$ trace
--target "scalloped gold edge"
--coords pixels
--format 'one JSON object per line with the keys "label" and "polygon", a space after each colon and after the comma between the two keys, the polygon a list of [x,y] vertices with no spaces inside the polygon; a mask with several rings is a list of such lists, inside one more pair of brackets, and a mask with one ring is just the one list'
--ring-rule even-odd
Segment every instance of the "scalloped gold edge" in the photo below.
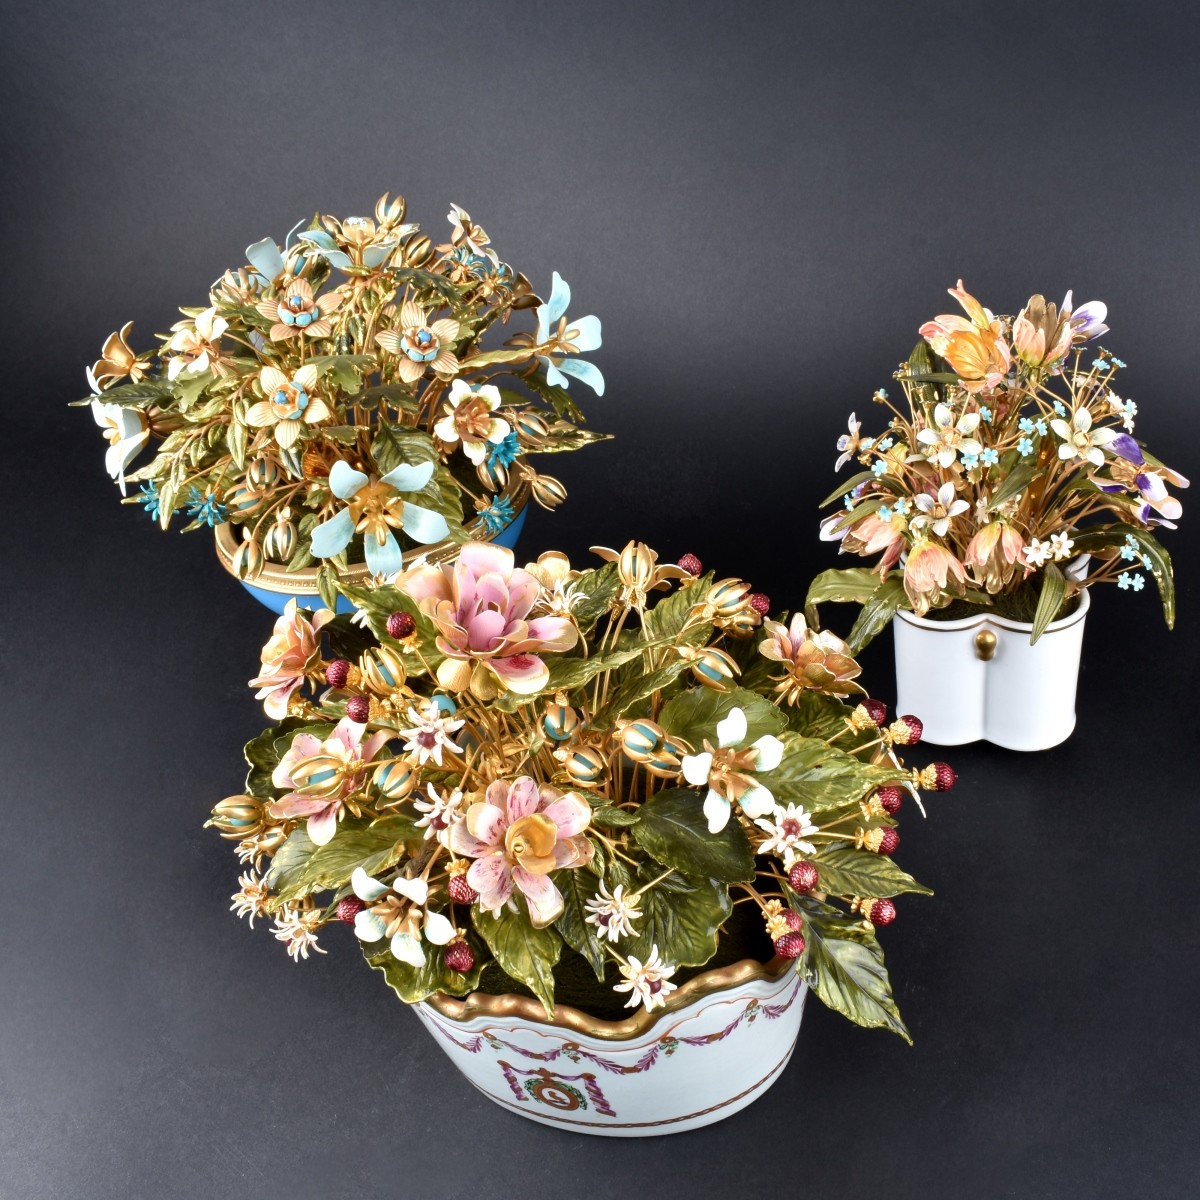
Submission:
{"label": "scalloped gold edge", "polygon": [[626,1041],[643,1034],[665,1017],[704,997],[757,980],[778,981],[794,966],[794,960],[777,956],[766,963],[748,959],[700,974],[676,990],[662,1007],[653,1011],[641,1010],[635,1015],[620,1021],[597,1019],[572,1006],[555,1005],[553,1019],[548,1019],[541,1003],[532,998],[508,994],[496,996],[476,991],[461,999],[438,993],[423,1001],[445,1018],[462,1023],[481,1017],[502,1018],[516,1017],[533,1023],[568,1030],[604,1041]]}
{"label": "scalloped gold edge", "polygon": [[[314,596],[318,591],[316,580],[318,568],[308,567],[289,573],[282,564],[265,563],[260,574],[245,582],[268,591]],[[418,547],[404,553],[403,560],[406,567],[422,555],[430,564],[439,564],[453,559],[460,548],[456,542],[444,541],[429,547]],[[233,574],[232,560],[238,546],[233,523],[227,522],[215,527],[215,542],[218,559],[229,574]],[[508,484],[499,494],[513,502],[514,520],[530,501],[530,484],[525,478],[510,477]],[[341,581],[348,584],[363,584],[371,578],[365,562],[351,565],[340,574]],[[477,517],[465,526],[469,534],[478,535],[482,533],[482,519]]]}

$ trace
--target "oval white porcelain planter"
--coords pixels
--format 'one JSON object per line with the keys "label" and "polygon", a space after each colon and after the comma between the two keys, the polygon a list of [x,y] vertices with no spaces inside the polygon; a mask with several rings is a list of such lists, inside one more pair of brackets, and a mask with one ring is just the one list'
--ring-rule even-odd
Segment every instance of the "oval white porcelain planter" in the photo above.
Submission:
{"label": "oval white porcelain planter", "polygon": [[1035,644],[1030,644],[1031,625],[984,612],[956,621],[932,621],[901,610],[893,619],[897,681],[897,711],[916,714],[924,724],[923,740],[942,745],[957,745],[982,740],[1016,751],[1044,750],[1063,742],[1074,730],[1076,695],[1084,626],[1091,599],[1085,589],[1074,612],[1050,624]]}
{"label": "oval white porcelain planter", "polygon": [[553,1024],[546,1021],[539,1004],[522,997],[474,994],[461,1001],[442,996],[414,1006],[418,1016],[465,1077],[498,1105],[533,1120],[582,1133],[628,1137],[661,1135],[709,1125],[746,1107],[776,1080],[792,1055],[808,990],[789,962],[764,965],[748,961],[696,977],[675,994],[668,1008],[615,1022],[593,1019],[578,1010],[559,1005]]}

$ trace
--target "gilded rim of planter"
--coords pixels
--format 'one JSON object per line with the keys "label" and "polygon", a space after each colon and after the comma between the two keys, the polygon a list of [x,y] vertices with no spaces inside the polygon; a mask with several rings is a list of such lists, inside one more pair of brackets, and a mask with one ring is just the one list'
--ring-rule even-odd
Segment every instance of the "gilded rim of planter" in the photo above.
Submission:
{"label": "gilded rim of planter", "polygon": [[553,1019],[548,1019],[541,1003],[533,998],[509,994],[496,996],[476,991],[461,999],[438,993],[424,1001],[442,1016],[456,1022],[466,1022],[479,1018],[519,1018],[534,1024],[568,1030],[602,1041],[628,1041],[643,1034],[665,1016],[675,1013],[702,998],[755,981],[779,981],[795,967],[795,960],[776,956],[766,963],[748,959],[702,973],[677,989],[662,1006],[652,1012],[644,1009],[631,1017],[618,1021],[595,1018],[576,1008],[560,1004],[555,1006]]}
{"label": "gilded rim of planter", "polygon": [[[316,595],[318,591],[316,580],[318,568],[308,567],[289,573],[283,564],[265,562],[261,572],[245,582],[268,591],[287,594]],[[452,560],[460,549],[456,542],[444,541],[428,547],[416,547],[404,553],[403,560],[406,567],[422,555],[432,565]],[[215,542],[219,560],[229,573],[233,575],[232,560],[239,544],[234,524],[226,522],[215,527]],[[512,503],[515,521],[530,501],[530,487],[527,479],[511,477],[508,483],[499,495]],[[363,584],[372,577],[366,563],[352,563],[339,577],[347,584]],[[490,541],[494,539],[484,531],[482,518],[477,517],[465,525],[468,534]]]}

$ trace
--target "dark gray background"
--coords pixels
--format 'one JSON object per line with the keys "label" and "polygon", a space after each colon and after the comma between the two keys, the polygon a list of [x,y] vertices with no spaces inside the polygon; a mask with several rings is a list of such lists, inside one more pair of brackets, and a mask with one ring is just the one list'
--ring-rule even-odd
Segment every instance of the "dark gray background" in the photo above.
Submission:
{"label": "dark gray background", "polygon": [[[1183,5],[341,3],[4,4],[0,43],[5,476],[4,790],[0,808],[0,1197],[463,1196],[684,1196],[788,1192],[845,1198],[1194,1196],[1197,972],[1194,767],[1195,541],[1187,529],[1168,539],[1181,568],[1181,629],[1167,635],[1152,596],[1102,592],[1089,622],[1078,734],[1052,754],[1022,757],[980,746],[948,752],[963,780],[922,822],[908,813],[900,860],[938,891],[907,903],[884,944],[916,1048],[811,1007],[790,1070],[760,1103],[709,1131],[640,1142],[592,1140],[518,1121],[472,1092],[336,929],[322,939],[331,953],[302,967],[224,910],[236,866],[226,846],[199,827],[213,801],[240,788],[239,746],[264,723],[245,685],[271,622],[219,568],[206,538],[165,536],[116,500],[87,411],[67,410],[105,334],[131,317],[141,346],[253,241],[316,210],[362,214],[389,188],[436,234],[453,199],[486,224],[502,254],[544,289],[554,268],[573,284],[573,312],[603,317],[608,395],[587,409],[618,440],[554,464],[572,491],[558,517],[534,514],[523,549],[649,540],[672,559],[688,549],[793,605],[834,552],[816,541],[816,502],[832,485],[833,444],[852,407],[862,413],[958,275],[991,307],[1012,312],[1032,290],[1109,302],[1112,349],[1131,363],[1121,390],[1143,406],[1138,432],[1185,473],[1194,469],[1198,177],[1196,23]],[[888,638],[867,656],[872,691],[892,698]]]}

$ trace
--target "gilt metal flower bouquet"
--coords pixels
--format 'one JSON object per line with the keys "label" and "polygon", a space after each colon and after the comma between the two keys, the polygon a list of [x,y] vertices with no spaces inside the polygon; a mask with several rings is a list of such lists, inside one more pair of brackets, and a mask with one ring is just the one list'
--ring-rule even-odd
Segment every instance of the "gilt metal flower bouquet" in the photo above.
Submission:
{"label": "gilt metal flower bouquet", "polygon": [[[321,595],[332,598],[332,579],[351,563],[365,563],[372,575],[399,571],[404,550],[499,535],[529,496],[549,508],[566,495],[559,480],[538,474],[526,460],[534,453],[574,450],[602,436],[579,428],[583,416],[566,389],[572,379],[604,393],[600,369],[581,356],[601,345],[599,318],[568,319],[569,288],[556,273],[548,301],[535,295],[528,280],[498,257],[485,231],[453,205],[449,240],[438,247],[406,218],[406,201],[383,196],[372,219],[323,216],[292,232],[282,248],[269,238],[247,248],[247,266],[226,272],[212,287],[206,308],[188,308],[154,352],[136,353],[129,345],[130,324],[111,336],[88,375],[94,395],[88,402],[109,443],[107,467],[125,494],[128,480],[141,486],[127,501],[139,503],[165,528],[181,512],[187,529],[235,524],[243,535],[230,558],[236,575],[253,580],[268,561],[295,571],[321,563]],[[526,309],[535,312],[537,325],[501,340],[495,334]],[[133,472],[126,469],[152,443],[154,458]]]}
{"label": "gilt metal flower bouquet", "polygon": [[885,706],[861,693],[858,666],[837,637],[807,629],[803,616],[772,621],[767,599],[738,578],[713,579],[692,555],[667,566],[647,546],[632,542],[619,552],[597,549],[602,565],[578,571],[558,552],[518,569],[510,550],[484,543],[467,543],[454,564],[413,566],[388,585],[338,587],[357,607],[353,616],[288,609],[266,646],[254,685],[274,724],[248,745],[246,792],[217,804],[210,823],[234,842],[245,866],[233,907],[252,921],[266,917],[294,960],[309,957],[324,926],[351,924],[368,961],[406,1002],[481,991],[533,994],[551,1014],[557,1001],[595,1013],[606,1005],[652,1010],[705,965],[754,957],[797,968],[823,1001],[858,1023],[906,1033],[890,989],[875,929],[895,919],[897,894],[928,891],[895,864],[896,815],[906,796],[951,787],[955,773],[943,762],[917,770],[902,766],[896,749],[920,740],[920,721],[907,716],[888,723]]}
{"label": "gilt metal flower bouquet", "polygon": [[[1152,532],[1159,526],[1173,528],[1182,508],[1169,489],[1189,484],[1132,437],[1138,405],[1115,391],[1122,360],[1090,343],[1108,331],[1106,305],[1093,301],[1074,309],[1070,292],[1059,307],[1035,294],[1015,318],[996,316],[964,290],[961,282],[950,292],[966,315],[940,315],[920,328],[922,340],[895,376],[904,397],[899,405],[882,389],[873,398],[892,414],[883,434],[866,435],[854,414],[838,443],[838,469],[853,461],[864,468],[841,485],[828,500],[845,508],[822,522],[822,538],[840,541],[843,552],[879,558],[874,567],[824,572],[812,584],[808,612],[822,600],[856,601],[864,607],[847,641],[857,651],[885,626],[897,609],[958,615],[963,602],[1031,623],[1033,641],[1092,584],[1115,581],[1120,589],[1141,591],[1149,574],[1159,588],[1168,625],[1174,620],[1171,558]],[[1086,571],[1077,560],[1090,555]]]}

